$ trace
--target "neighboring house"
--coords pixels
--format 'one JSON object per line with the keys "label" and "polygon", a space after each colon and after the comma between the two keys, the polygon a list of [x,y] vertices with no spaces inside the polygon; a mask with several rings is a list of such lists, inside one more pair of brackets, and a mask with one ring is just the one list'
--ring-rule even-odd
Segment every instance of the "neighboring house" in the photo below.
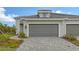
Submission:
{"label": "neighboring house", "polygon": [[52,11],[50,10],[38,10],[37,15],[27,16],[20,16],[15,18],[16,20],[16,33],[19,34],[21,32],[23,32],[27,35],[25,36],[32,37],[61,37],[66,34],[72,34],[76,36],[79,36],[79,16],[77,15],[70,15],[66,14],[52,13]]}

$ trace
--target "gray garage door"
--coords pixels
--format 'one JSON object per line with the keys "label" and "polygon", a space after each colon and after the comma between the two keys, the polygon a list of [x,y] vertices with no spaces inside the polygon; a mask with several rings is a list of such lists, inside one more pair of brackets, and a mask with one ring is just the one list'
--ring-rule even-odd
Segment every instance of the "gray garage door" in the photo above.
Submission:
{"label": "gray garage door", "polygon": [[29,35],[32,37],[43,37],[46,36],[44,37],[49,36],[58,36],[58,24],[30,24],[29,27]]}
{"label": "gray garage door", "polygon": [[79,36],[79,24],[67,24],[66,26],[66,30],[67,34],[72,34],[76,36]]}

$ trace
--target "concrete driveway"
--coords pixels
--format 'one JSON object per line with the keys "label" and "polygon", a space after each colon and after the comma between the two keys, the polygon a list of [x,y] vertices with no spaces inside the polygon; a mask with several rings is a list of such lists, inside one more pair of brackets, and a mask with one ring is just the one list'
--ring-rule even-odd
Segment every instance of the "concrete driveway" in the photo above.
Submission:
{"label": "concrete driveway", "polygon": [[16,50],[19,51],[78,51],[79,49],[79,47],[78,47],[67,41],[63,39],[55,37],[32,37],[25,39],[24,43]]}

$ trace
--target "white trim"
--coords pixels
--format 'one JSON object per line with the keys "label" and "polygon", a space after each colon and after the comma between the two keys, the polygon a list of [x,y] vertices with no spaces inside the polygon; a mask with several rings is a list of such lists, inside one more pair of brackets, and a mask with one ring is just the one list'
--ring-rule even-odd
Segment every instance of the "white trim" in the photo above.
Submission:
{"label": "white trim", "polygon": [[71,21],[65,21],[65,24],[79,24],[79,21],[75,21],[77,20],[73,21],[75,20]]}
{"label": "white trim", "polygon": [[59,37],[61,37],[65,35],[66,33],[66,24],[63,22],[59,24]]}
{"label": "white trim", "polygon": [[50,20],[54,21],[54,20],[58,21],[56,20],[61,20],[59,21],[66,19],[64,18],[44,18],[40,17],[42,18],[20,18],[23,19],[26,21],[34,20],[32,21],[37,20],[37,21],[42,20],[40,21],[46,20],[50,21]]}
{"label": "white trim", "polygon": [[58,24],[58,37],[60,37],[60,26],[59,28],[60,24]]}
{"label": "white trim", "polygon": [[26,36],[27,32],[26,34],[26,27],[25,29],[26,23],[27,22],[23,21],[23,32],[24,32]]}
{"label": "white trim", "polygon": [[27,37],[29,37],[29,24],[27,24]]}
{"label": "white trim", "polygon": [[56,21],[50,22],[52,21],[48,22],[41,22],[37,21],[39,22],[28,22],[28,24],[60,24],[62,22],[60,21]]}

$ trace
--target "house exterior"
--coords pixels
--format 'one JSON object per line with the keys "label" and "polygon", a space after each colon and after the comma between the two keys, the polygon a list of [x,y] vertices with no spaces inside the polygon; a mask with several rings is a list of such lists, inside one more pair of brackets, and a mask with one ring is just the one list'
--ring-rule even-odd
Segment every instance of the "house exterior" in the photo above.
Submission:
{"label": "house exterior", "polygon": [[76,36],[79,36],[79,16],[77,15],[70,15],[66,14],[52,13],[52,11],[50,10],[38,10],[36,15],[28,16],[20,16],[15,18],[16,20],[16,33],[19,34],[20,32],[24,32],[25,33],[27,37],[61,37],[66,34],[72,34]]}

